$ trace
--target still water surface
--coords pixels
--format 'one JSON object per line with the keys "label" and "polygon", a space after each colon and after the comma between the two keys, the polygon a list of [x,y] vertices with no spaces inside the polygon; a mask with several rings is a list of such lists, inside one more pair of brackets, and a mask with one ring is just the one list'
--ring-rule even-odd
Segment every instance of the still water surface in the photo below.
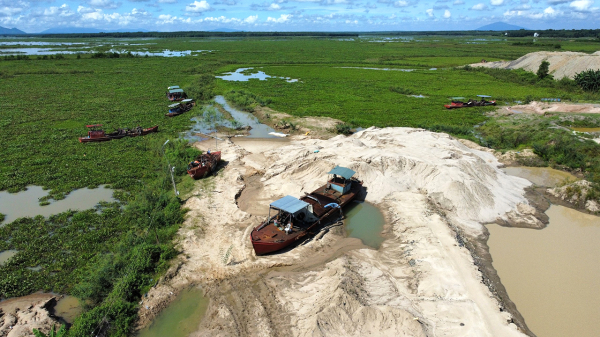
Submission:
{"label": "still water surface", "polygon": [[187,336],[198,329],[200,323],[205,313],[209,303],[208,299],[203,296],[201,289],[196,287],[182,291],[174,301],[166,308],[158,316],[149,327],[139,331],[138,337],[183,337]]}
{"label": "still water surface", "polygon": [[18,251],[16,250],[6,250],[4,251],[0,251],[0,266],[1,266],[5,263],[12,257],[18,253]]}
{"label": "still water surface", "polygon": [[64,199],[52,202],[48,205],[44,206],[39,206],[39,198],[48,195],[48,191],[43,190],[42,186],[28,186],[26,191],[22,191],[17,193],[9,193],[5,191],[0,192],[0,213],[5,214],[5,220],[0,225],[12,222],[18,218],[25,217],[33,217],[40,215],[46,217],[53,214],[57,214],[69,210],[83,210],[92,208],[101,201],[112,202],[116,200],[112,197],[113,190],[105,188],[101,186],[95,189],[84,188],[73,191]]}
{"label": "still water surface", "polygon": [[578,180],[578,178],[570,173],[558,170],[548,167],[506,167],[501,170],[508,174],[526,179],[539,186],[550,187],[556,186],[567,179],[573,181]]}
{"label": "still water surface", "polygon": [[54,315],[60,317],[66,322],[70,324],[74,322],[75,318],[79,316],[83,312],[83,308],[77,298],[73,296],[65,296],[57,302],[53,309],[54,311]]}
{"label": "still water surface", "polygon": [[600,327],[600,217],[586,214],[562,206],[552,205],[546,213],[550,219],[549,225],[541,230],[502,227],[497,225],[488,225],[490,236],[488,243],[494,266],[507,290],[509,296],[525,319],[526,325],[539,337],[562,337],[567,336],[590,337],[599,335]]}
{"label": "still water surface", "polygon": [[219,95],[215,97],[215,102],[221,105],[226,111],[230,113],[233,118],[243,126],[251,126],[248,138],[278,138],[268,133],[272,132],[276,132],[273,128],[267,125],[260,123],[258,119],[252,114],[247,112],[241,111],[230,106],[227,102],[223,96]]}
{"label": "still water surface", "polygon": [[378,249],[384,240],[383,236],[381,235],[385,221],[382,212],[375,206],[366,202],[356,202],[356,201],[348,206],[348,210],[345,212],[346,222],[346,230],[349,237],[359,238],[366,245]]}

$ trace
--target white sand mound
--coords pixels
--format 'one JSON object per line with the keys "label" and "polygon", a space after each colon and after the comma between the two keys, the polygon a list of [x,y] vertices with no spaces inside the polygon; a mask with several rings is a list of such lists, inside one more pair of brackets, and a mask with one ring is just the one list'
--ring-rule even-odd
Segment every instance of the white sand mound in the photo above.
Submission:
{"label": "white sand mound", "polygon": [[553,52],[541,51],[527,54],[516,60],[509,62],[504,61],[480,63],[473,64],[470,66],[479,67],[511,69],[522,69],[536,73],[541,63],[544,59],[550,63],[549,70],[556,80],[565,77],[573,79],[576,74],[586,70],[600,70],[600,51],[590,54],[578,52]]}
{"label": "white sand mound", "polygon": [[[523,189],[531,184],[523,179],[506,175],[498,169],[499,163],[491,153],[468,147],[447,135],[411,128],[370,128],[348,137],[340,136],[328,140],[302,139],[260,154],[252,153],[230,142],[220,145],[228,165],[214,178],[198,182],[198,188],[184,206],[190,208],[189,217],[180,232],[183,264],[172,279],[151,290],[144,304],[154,307],[169,299],[168,292],[189,283],[202,283],[212,301],[200,329],[193,336],[417,336],[522,336],[506,311],[482,281],[482,275],[471,254],[457,239],[456,228],[469,238],[479,238],[485,231],[484,223],[529,212]],[[256,258],[249,240],[249,232],[262,220],[239,209],[236,200],[245,185],[245,176],[262,171],[262,186],[252,197],[265,204],[287,194],[297,196],[313,190],[325,182],[327,172],[336,164],[354,169],[367,188],[366,200],[378,205],[385,212],[387,237],[379,250],[365,248],[357,239],[343,238],[342,228],[318,235],[309,242],[279,254]],[[150,318],[155,314],[142,311],[140,316]],[[532,221],[538,221],[530,214],[525,214]]]}

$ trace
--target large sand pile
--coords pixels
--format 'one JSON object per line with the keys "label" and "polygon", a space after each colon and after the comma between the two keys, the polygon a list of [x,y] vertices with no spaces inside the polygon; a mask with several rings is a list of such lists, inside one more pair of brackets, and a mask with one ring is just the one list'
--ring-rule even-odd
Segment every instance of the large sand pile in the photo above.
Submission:
{"label": "large sand pile", "polygon": [[511,69],[522,69],[536,73],[541,63],[544,59],[550,63],[549,70],[556,80],[565,77],[573,79],[576,74],[589,69],[596,70],[600,70],[600,51],[590,54],[575,52],[553,52],[541,51],[527,54],[516,60],[508,62],[504,61],[480,63],[473,64],[470,66],[479,67]]}
{"label": "large sand pile", "polygon": [[[262,153],[251,153],[252,146],[243,147],[229,142],[222,144],[223,158],[228,164],[217,176],[197,183],[198,188],[185,204],[191,211],[180,233],[182,259],[149,294],[140,311],[141,325],[148,323],[171,298],[170,294],[190,284],[201,284],[211,301],[207,314],[195,336],[520,336],[529,331],[493,274],[485,245],[487,231],[483,225],[501,218],[538,226],[539,222],[524,196],[524,188],[531,184],[526,180],[507,175],[498,169],[499,163],[491,153],[468,147],[447,135],[411,128],[370,128],[349,137],[339,136],[328,140],[300,139]],[[250,198],[266,209],[268,203],[287,194],[298,196],[324,183],[328,171],[337,164],[354,169],[367,188],[366,200],[381,207],[386,217],[386,239],[378,251],[362,245],[358,239],[345,238],[340,227],[321,233],[305,244],[276,255],[255,257],[248,234],[264,217],[261,213],[251,214],[240,209],[241,199]],[[253,192],[242,195],[242,190],[251,188]]]}

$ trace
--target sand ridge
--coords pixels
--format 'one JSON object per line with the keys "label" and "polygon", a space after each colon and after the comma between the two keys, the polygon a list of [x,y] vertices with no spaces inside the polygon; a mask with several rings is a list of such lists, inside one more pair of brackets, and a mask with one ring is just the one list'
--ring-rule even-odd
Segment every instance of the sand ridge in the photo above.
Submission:
{"label": "sand ridge", "polygon": [[[201,284],[210,300],[209,310],[194,336],[361,336],[369,334],[383,336],[520,336],[529,331],[520,316],[511,314],[490,286],[482,281],[481,263],[469,248],[469,243],[486,238],[487,232],[483,224],[501,219],[510,221],[508,214],[535,224],[540,221],[528,203],[523,190],[531,184],[524,179],[506,175],[497,168],[501,165],[492,153],[467,146],[448,135],[410,128],[376,128],[372,127],[347,137],[339,136],[326,140],[299,136],[277,148],[266,149],[260,155],[230,141],[220,145],[226,165],[216,176],[197,183],[197,189],[184,205],[191,210],[179,234],[179,248],[183,253],[179,261],[149,294],[140,310],[140,326],[147,324],[172,297],[171,293],[191,284]],[[298,196],[324,183],[328,171],[336,165],[346,166],[354,170],[367,188],[364,198],[380,207],[386,215],[386,239],[379,250],[368,249],[356,239],[345,238],[343,228],[335,227],[292,249],[266,257],[255,257],[248,234],[265,216],[244,212],[237,205],[251,175],[253,184],[260,184],[255,197],[265,204],[287,194]],[[201,148],[211,145],[198,143]]]}

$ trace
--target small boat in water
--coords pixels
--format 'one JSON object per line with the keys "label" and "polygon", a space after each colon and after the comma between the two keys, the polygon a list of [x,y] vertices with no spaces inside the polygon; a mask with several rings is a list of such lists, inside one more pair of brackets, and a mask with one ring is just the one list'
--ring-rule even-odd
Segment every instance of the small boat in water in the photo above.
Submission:
{"label": "small boat in water", "polygon": [[132,137],[145,135],[154,132],[158,132],[158,125],[149,128],[145,128],[137,127],[133,129],[123,129],[119,128],[116,132],[107,133],[101,129],[102,124],[97,124],[93,125],[85,125],[89,129],[87,137],[80,137],[78,138],[81,143],[92,142],[96,142],[109,141],[115,139],[120,139],[126,137]]}
{"label": "small boat in water", "polygon": [[219,163],[221,159],[221,151],[213,152],[209,150],[205,153],[200,155],[193,161],[188,164],[188,168],[187,172],[192,178],[197,179],[204,178],[215,170]]}
{"label": "small boat in water", "polygon": [[343,216],[342,208],[354,200],[362,190],[362,182],[353,177],[354,171],[344,167],[337,166],[327,173],[333,175],[326,183],[312,192],[303,196],[299,199],[289,195],[270,204],[268,218],[252,230],[250,237],[256,255],[262,255],[278,251],[291,245],[297,243],[320,230],[323,226],[335,221]]}
{"label": "small boat in water", "polygon": [[165,116],[173,117],[184,113],[190,110],[195,106],[195,102],[191,99],[185,99],[180,102],[169,105],[169,111]]}

